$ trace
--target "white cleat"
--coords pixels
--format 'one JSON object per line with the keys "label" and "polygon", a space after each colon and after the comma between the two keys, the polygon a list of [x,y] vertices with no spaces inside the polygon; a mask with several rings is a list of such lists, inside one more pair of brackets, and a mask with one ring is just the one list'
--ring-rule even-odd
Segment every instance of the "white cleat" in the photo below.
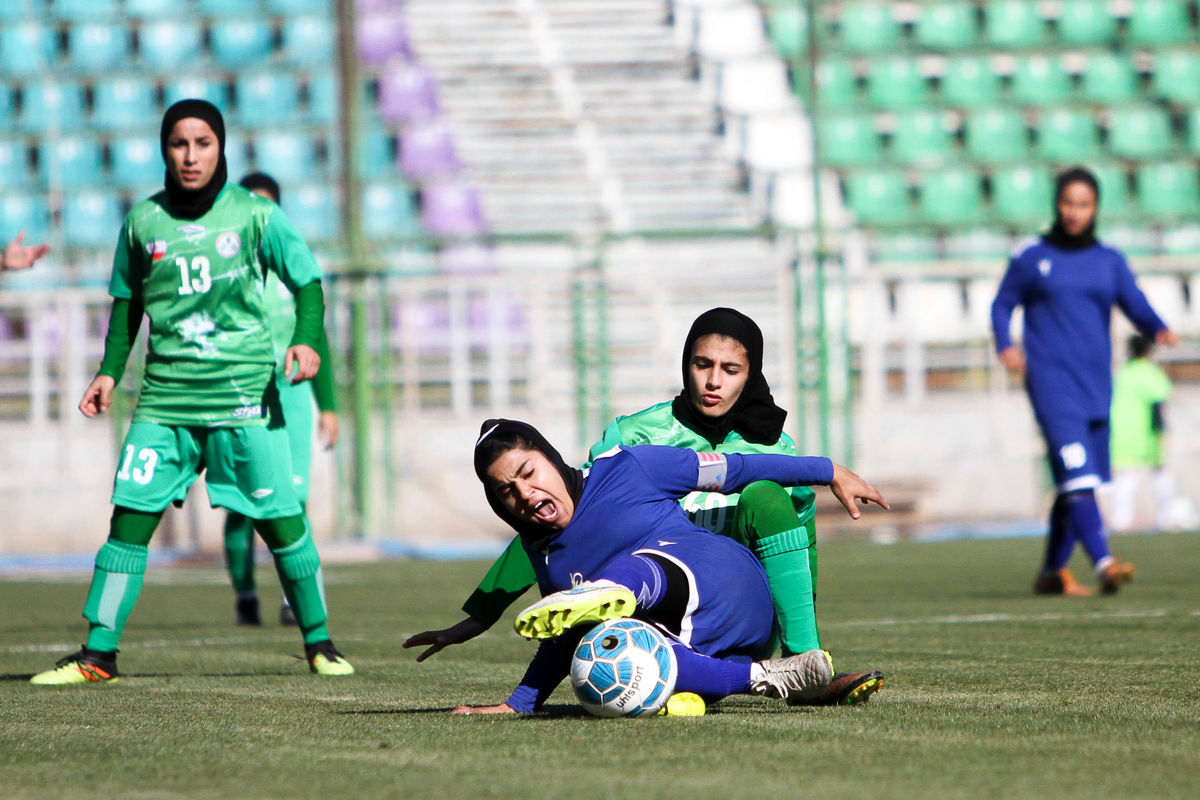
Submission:
{"label": "white cleat", "polygon": [[755,664],[757,677],[752,677],[751,692],[762,696],[784,699],[796,698],[807,699],[818,698],[830,683],[834,674],[831,655],[825,650],[815,649],[797,655],[760,661]]}

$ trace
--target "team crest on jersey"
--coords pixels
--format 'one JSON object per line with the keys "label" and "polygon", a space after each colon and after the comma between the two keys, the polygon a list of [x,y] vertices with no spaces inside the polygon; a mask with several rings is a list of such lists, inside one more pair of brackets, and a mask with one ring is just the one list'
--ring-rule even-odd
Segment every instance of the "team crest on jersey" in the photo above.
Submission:
{"label": "team crest on jersey", "polygon": [[1042,277],[1048,277],[1050,273],[1052,265],[1050,259],[1040,259],[1037,265],[1039,271]]}
{"label": "team crest on jersey", "polygon": [[202,225],[193,223],[189,223],[176,228],[177,231],[183,234],[186,239],[191,243],[198,241],[206,233],[206,228]]}
{"label": "team crest on jersey", "polygon": [[150,256],[152,261],[157,261],[161,259],[165,256],[167,250],[168,244],[165,240],[153,240],[145,245],[146,251]]}
{"label": "team crest on jersey", "polygon": [[225,258],[232,258],[237,255],[240,250],[241,242],[240,238],[236,232],[228,231],[218,235],[216,242],[216,249],[218,254]]}

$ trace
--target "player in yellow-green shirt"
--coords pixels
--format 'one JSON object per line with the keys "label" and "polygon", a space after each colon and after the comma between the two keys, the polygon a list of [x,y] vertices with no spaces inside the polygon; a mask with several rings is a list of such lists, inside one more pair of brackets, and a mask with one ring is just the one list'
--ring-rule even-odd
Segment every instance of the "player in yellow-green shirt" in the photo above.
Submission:
{"label": "player in yellow-green shirt", "polygon": [[183,100],[171,106],[164,115],[159,139],[167,170],[164,190],[134,206],[126,216],[115,252],[110,294],[114,299],[103,363],[80,401],[80,411],[90,418],[108,409],[144,314],[149,319],[148,352],[137,407],[120,453],[112,498],[114,507],[108,540],[100,549],[84,609],[90,628],[83,648],[31,679],[34,684],[58,685],[116,681],[116,655],[121,633],[140,593],[147,560],[147,546],[168,504],[181,503],[200,472],[205,471],[210,503],[249,516],[272,552],[282,585],[297,613],[311,671],[325,675],[347,675],[354,671],[329,640],[318,553],[291,484],[290,456],[275,386],[276,363],[265,300],[266,275],[273,272],[296,297],[296,327],[283,365],[292,382],[312,379],[319,367],[318,343],[324,312],[321,273],[305,243],[276,205],[226,180],[224,123],[218,108],[203,100]]}

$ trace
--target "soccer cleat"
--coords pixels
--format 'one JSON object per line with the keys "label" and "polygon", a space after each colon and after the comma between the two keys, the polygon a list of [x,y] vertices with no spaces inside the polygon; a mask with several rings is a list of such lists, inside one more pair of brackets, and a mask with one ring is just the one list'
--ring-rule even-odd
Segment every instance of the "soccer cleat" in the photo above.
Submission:
{"label": "soccer cleat", "polygon": [[334,646],[330,639],[319,642],[305,645],[306,658],[309,664],[311,672],[321,675],[330,676],[344,676],[354,674],[354,668]]}
{"label": "soccer cleat", "polygon": [[1081,597],[1091,596],[1092,591],[1078,583],[1070,572],[1065,567],[1055,571],[1045,571],[1039,574],[1035,580],[1034,587],[1035,594],[1042,595],[1059,595]]}
{"label": "soccer cleat", "polygon": [[761,674],[758,678],[752,678],[750,689],[752,693],[769,697],[788,700],[815,699],[820,697],[831,681],[833,674],[831,655],[826,650],[814,649],[801,654],[756,662]]}
{"label": "soccer cleat", "polygon": [[290,605],[285,603],[281,605],[279,619],[281,625],[297,625],[298,623],[293,610]]}
{"label": "soccer cleat", "polygon": [[514,623],[514,628],[519,635],[528,639],[545,639],[557,637],[576,625],[598,623],[632,616],[636,608],[636,598],[628,588],[609,580],[586,581],[573,588],[551,594],[519,613]]}
{"label": "soccer cleat", "polygon": [[1131,581],[1136,573],[1133,564],[1114,558],[1112,563],[1107,566],[1099,577],[1102,594],[1109,595],[1116,593],[1120,586]]}
{"label": "soccer cleat", "polygon": [[884,686],[884,676],[882,672],[875,670],[863,672],[835,674],[829,684],[818,697],[808,698],[792,696],[787,699],[788,705],[828,706],[861,704],[868,701],[871,695]]}
{"label": "soccer cleat", "polygon": [[30,683],[38,685],[67,685],[93,683],[114,683],[118,681],[118,673],[116,663],[117,651],[101,651],[91,650],[84,646],[81,650],[59,660],[54,669],[39,673],[31,677]]}
{"label": "soccer cleat", "polygon": [[242,626],[261,626],[262,624],[259,607],[259,602],[257,597],[247,597],[236,600],[236,613],[237,625]]}

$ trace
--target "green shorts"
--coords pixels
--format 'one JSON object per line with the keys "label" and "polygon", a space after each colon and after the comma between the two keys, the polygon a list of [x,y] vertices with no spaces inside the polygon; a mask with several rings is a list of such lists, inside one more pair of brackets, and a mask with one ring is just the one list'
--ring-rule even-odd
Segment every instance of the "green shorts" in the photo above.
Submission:
{"label": "green shorts", "polygon": [[309,381],[292,386],[285,377],[279,377],[276,382],[290,449],[293,489],[299,502],[303,503],[307,502],[309,491],[309,480],[314,422],[314,407],[313,392]]}
{"label": "green shorts", "polygon": [[181,503],[200,472],[205,471],[210,504],[256,519],[274,519],[298,515],[302,510],[292,487],[290,455],[285,429],[262,426],[210,427],[168,425],[150,422],[133,422],[121,449],[112,498],[112,504],[146,512],[160,512],[172,503]]}

